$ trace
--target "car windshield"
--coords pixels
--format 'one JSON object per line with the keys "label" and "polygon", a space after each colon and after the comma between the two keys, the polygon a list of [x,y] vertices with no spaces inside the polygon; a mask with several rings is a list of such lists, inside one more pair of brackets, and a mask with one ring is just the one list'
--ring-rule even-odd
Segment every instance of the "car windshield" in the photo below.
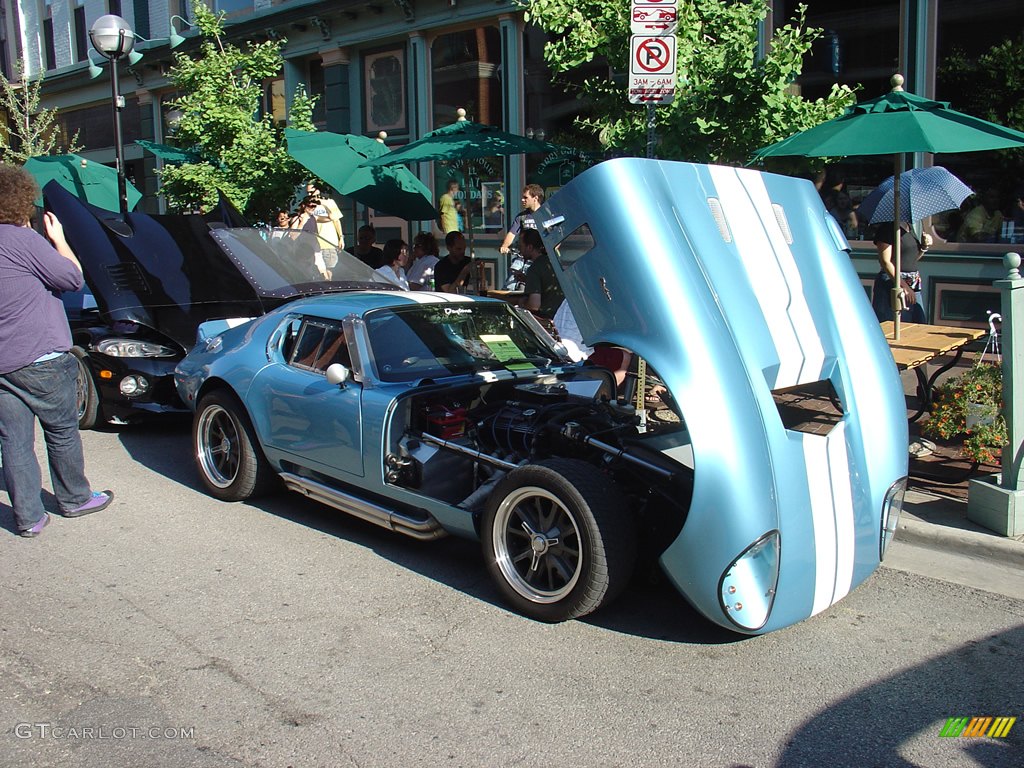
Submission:
{"label": "car windshield", "polygon": [[261,295],[283,297],[335,290],[340,288],[397,287],[394,283],[347,252],[338,249],[312,232],[290,229],[218,228],[211,231],[213,237]]}
{"label": "car windshield", "polygon": [[528,371],[549,365],[558,356],[536,332],[506,304],[476,302],[454,305],[421,305],[379,310],[369,313],[365,318],[375,365],[381,380],[391,382],[492,370]]}

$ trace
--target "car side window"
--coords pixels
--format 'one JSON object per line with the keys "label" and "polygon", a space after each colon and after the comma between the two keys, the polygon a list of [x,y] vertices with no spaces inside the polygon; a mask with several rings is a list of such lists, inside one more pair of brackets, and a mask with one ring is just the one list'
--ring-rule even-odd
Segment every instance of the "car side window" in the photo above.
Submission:
{"label": "car side window", "polygon": [[291,366],[323,374],[331,364],[336,363],[351,367],[344,331],[339,322],[307,318],[302,323],[288,361]]}

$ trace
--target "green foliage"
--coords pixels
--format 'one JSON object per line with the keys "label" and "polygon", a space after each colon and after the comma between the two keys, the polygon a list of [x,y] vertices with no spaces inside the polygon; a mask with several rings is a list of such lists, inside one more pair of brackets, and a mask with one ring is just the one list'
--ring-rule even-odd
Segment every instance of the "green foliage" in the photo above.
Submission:
{"label": "green foliage", "polygon": [[0,79],[0,111],[6,112],[8,119],[6,126],[9,132],[0,132],[0,163],[22,164],[31,157],[55,154],[74,153],[81,150],[77,133],[67,146],[62,144],[61,128],[56,109],[40,109],[40,96],[44,79],[42,73],[35,81],[26,81],[19,65],[14,82],[21,82],[18,86],[4,78]]}
{"label": "green foliage", "polygon": [[[295,186],[301,183],[306,172],[287,154],[281,128],[275,124],[271,115],[259,115],[263,81],[279,74],[284,63],[280,51],[285,40],[273,40],[262,43],[247,43],[244,50],[223,41],[224,13],[214,14],[199,0],[193,0],[194,18],[204,38],[197,58],[179,52],[168,77],[182,95],[171,104],[183,114],[173,133],[179,145],[200,153],[206,161],[165,167],[162,176],[162,190],[173,210],[208,209],[217,203],[217,189],[221,190],[239,210],[251,218],[267,220],[271,211],[290,202]],[[294,97],[289,122],[298,129],[313,130],[312,111],[314,99],[301,91]]]}
{"label": "green foliage", "polygon": [[[765,19],[768,5],[764,0],[691,0],[679,3],[679,23],[677,33],[677,94],[674,103],[656,108],[657,155],[662,158],[734,164],[746,164],[754,150],[841,114],[855,100],[851,88],[835,85],[827,98],[810,101],[794,93],[792,84],[802,70],[803,58],[822,31],[804,26],[806,6],[800,6],[791,22],[775,30],[770,50],[758,59],[758,24]],[[628,73],[630,0],[517,0],[527,20],[547,31],[553,38],[545,47],[545,59],[554,73],[564,73],[594,60],[606,60],[616,73]],[[597,136],[606,148],[640,153],[646,142],[646,108],[627,104],[628,76],[591,80],[581,87],[593,107],[587,115],[577,118],[577,126]]]}
{"label": "green foliage", "polygon": [[1006,425],[1002,412],[1002,369],[1000,365],[978,364],[959,375],[949,379],[937,388],[929,419],[923,426],[923,432],[930,437],[946,439],[964,438],[962,452],[965,457],[977,462],[995,464],[1008,439]]}

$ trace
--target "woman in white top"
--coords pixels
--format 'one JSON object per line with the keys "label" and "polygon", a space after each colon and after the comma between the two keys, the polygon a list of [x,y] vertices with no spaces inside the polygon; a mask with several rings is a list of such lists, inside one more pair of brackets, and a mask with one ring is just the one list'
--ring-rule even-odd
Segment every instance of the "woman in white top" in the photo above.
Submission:
{"label": "woman in white top", "polygon": [[382,265],[374,271],[402,287],[405,291],[409,289],[409,285],[404,268],[408,259],[408,252],[406,243],[400,239],[391,239],[386,242],[383,249]]}
{"label": "woman in white top", "polygon": [[415,290],[432,290],[431,283],[433,276],[434,269],[439,260],[439,248],[436,237],[430,232],[425,231],[417,234],[413,240],[410,266],[407,273],[410,289]]}

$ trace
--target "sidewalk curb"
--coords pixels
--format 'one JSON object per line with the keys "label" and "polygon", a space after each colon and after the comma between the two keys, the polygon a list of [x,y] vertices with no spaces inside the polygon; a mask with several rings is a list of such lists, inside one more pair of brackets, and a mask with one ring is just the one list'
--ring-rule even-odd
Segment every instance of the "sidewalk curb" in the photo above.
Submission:
{"label": "sidewalk curb", "polygon": [[987,534],[924,522],[906,514],[901,516],[895,537],[895,541],[941,551],[951,552],[998,562],[1016,568],[1024,569],[1024,545],[1018,541]]}

